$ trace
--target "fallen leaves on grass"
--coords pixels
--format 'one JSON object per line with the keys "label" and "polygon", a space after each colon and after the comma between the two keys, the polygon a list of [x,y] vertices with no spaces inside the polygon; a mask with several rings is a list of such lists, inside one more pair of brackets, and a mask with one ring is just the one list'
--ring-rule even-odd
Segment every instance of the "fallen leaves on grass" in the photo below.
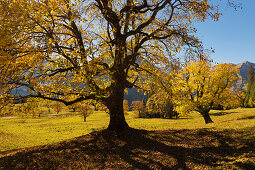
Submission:
{"label": "fallen leaves on grass", "polygon": [[107,130],[99,131],[80,137],[49,145],[34,147],[21,150],[19,152],[7,155],[4,157],[0,158],[0,169],[10,169],[15,168],[26,169],[93,169],[180,169],[191,169],[198,168],[202,169],[219,168],[231,169],[236,168],[250,169],[255,168],[255,143],[254,132],[255,128],[251,128],[242,131],[238,130],[216,131],[207,129],[189,130],[178,130],[150,131],[131,129],[126,130],[118,134],[112,131]]}

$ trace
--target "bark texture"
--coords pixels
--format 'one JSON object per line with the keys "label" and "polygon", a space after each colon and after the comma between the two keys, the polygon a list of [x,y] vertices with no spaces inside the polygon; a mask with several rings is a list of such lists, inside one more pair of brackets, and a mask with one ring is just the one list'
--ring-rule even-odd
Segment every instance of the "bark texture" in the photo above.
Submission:
{"label": "bark texture", "polygon": [[121,73],[120,70],[116,76],[115,74],[114,81],[112,84],[111,94],[110,95],[106,101],[105,104],[107,107],[109,111],[110,117],[110,121],[108,127],[108,129],[116,131],[121,131],[125,129],[129,128],[129,127],[125,119],[123,107],[124,92],[125,86],[125,76],[124,76],[120,74]]}
{"label": "bark texture", "polygon": [[209,112],[203,112],[201,113],[204,119],[206,124],[210,123],[214,123],[211,118],[209,114]]}
{"label": "bark texture", "polygon": [[115,92],[111,94],[111,96],[108,100],[106,104],[106,105],[109,110],[110,117],[110,121],[108,127],[109,130],[120,131],[125,130],[123,129],[129,128],[129,127],[125,119],[123,108],[123,105],[124,91],[114,89]]}

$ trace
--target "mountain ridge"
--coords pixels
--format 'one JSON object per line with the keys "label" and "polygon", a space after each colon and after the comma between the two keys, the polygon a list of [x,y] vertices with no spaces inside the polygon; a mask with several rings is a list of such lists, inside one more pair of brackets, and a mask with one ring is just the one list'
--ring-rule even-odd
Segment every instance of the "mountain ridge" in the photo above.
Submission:
{"label": "mountain ridge", "polygon": [[238,81],[240,82],[237,82],[237,87],[241,89],[245,89],[247,87],[245,87],[247,83],[248,77],[248,70],[251,64],[255,69],[255,63],[250,62],[248,61],[244,61],[244,62],[237,64],[232,64],[238,67],[240,72],[238,76],[242,79]]}
{"label": "mountain ridge", "polygon": [[[248,70],[251,64],[255,69],[255,63],[253,63],[248,61],[244,61],[244,62],[236,64],[231,63],[233,64],[233,65],[238,67],[240,71],[240,72],[238,76],[239,78],[240,76],[240,80],[238,80],[234,88],[240,90],[242,90],[246,88],[247,81],[248,79],[248,75],[247,77]],[[124,95],[126,96],[123,98],[126,100],[128,100],[129,105],[134,101],[138,100],[140,101],[144,98],[146,101],[148,98],[148,96],[143,94],[142,92],[138,92],[136,88],[131,88],[133,89],[128,89],[128,93]],[[27,95],[26,88],[22,87],[19,88],[12,91],[12,94],[19,94],[22,96]]]}

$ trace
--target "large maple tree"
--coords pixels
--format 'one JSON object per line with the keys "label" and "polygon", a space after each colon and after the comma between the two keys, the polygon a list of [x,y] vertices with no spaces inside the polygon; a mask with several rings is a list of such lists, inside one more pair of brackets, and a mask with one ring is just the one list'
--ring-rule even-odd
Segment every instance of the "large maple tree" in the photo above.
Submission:
{"label": "large maple tree", "polygon": [[[168,66],[177,53],[181,51],[182,47],[187,46],[196,48],[201,46],[201,42],[195,37],[195,31],[190,24],[207,19],[218,20],[219,14],[216,7],[209,4],[209,0],[111,0],[5,0],[1,0],[0,7],[0,35],[0,58],[1,76],[0,80],[2,95],[14,98],[35,97],[62,102],[67,105],[89,99],[98,100],[109,108],[110,120],[108,128],[118,131],[128,127],[123,112],[123,100],[125,88],[146,87],[146,81],[150,75],[158,73],[157,68]],[[26,95],[12,92],[19,88],[26,89]]]}

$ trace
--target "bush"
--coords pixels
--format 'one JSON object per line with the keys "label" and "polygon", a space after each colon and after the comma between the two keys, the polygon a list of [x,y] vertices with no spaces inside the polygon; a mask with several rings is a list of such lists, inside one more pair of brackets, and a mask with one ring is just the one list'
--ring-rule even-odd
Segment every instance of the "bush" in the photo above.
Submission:
{"label": "bush", "polygon": [[162,93],[158,93],[151,96],[147,102],[146,107],[147,107],[147,111],[145,115],[146,117],[153,118],[171,118],[171,119],[175,117],[176,118],[178,118],[178,113],[175,111],[174,110],[173,104],[172,104],[170,96],[166,93],[160,92]]}
{"label": "bush", "polygon": [[147,113],[146,106],[144,103],[145,102],[139,101],[132,101],[131,107],[133,111],[137,114],[139,118],[145,118],[143,117],[147,115],[146,111]]}

